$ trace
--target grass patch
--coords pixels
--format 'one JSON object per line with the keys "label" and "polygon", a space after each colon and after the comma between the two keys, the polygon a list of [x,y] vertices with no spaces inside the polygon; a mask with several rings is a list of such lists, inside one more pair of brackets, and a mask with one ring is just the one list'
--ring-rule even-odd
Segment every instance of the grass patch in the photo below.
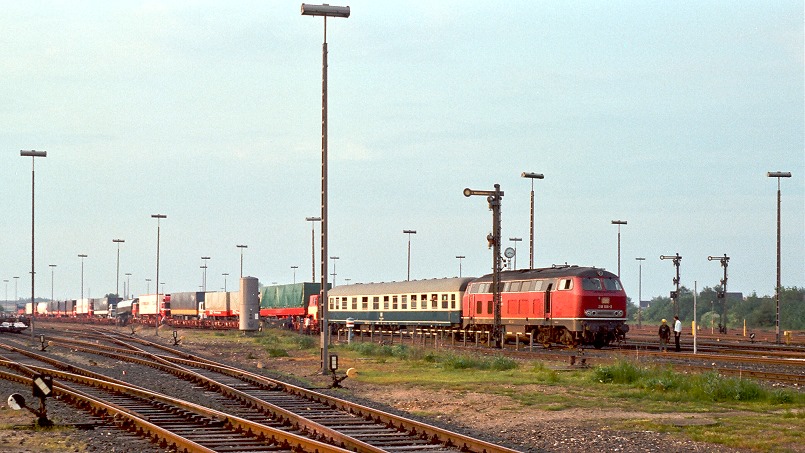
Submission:
{"label": "grass patch", "polygon": [[[669,401],[697,403],[704,401],[715,403],[739,402],[756,403],[768,406],[805,403],[805,395],[782,389],[771,389],[751,380],[722,376],[714,372],[709,372],[698,374],[686,374],[675,372],[666,367],[640,367],[628,361],[619,361],[612,365],[596,367],[590,375],[590,380],[603,384],[617,384],[621,388],[639,390],[636,394]],[[620,397],[630,392],[619,392]]]}

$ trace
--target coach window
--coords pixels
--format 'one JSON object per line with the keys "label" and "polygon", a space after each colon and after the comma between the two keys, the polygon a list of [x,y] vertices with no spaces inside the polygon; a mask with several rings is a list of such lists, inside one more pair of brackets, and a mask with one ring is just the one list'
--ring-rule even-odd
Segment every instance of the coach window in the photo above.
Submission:
{"label": "coach window", "polygon": [[379,304],[379,296],[374,296],[373,299],[373,310],[378,310],[380,309]]}
{"label": "coach window", "polygon": [[358,308],[358,299],[357,297],[353,297],[352,300],[351,309],[353,310],[357,310]]}
{"label": "coach window", "polygon": [[450,296],[450,308],[452,309],[456,309],[456,295],[455,293],[451,293]]}
{"label": "coach window", "polygon": [[618,291],[622,290],[622,287],[619,281],[619,280],[611,278],[607,278],[603,280],[604,282],[605,289],[611,291]]}
{"label": "coach window", "polygon": [[383,299],[383,308],[384,310],[388,310],[389,308],[389,296],[384,296]]}
{"label": "coach window", "polygon": [[438,294],[431,294],[431,309],[438,309]]}
{"label": "coach window", "polygon": [[347,310],[348,304],[348,298],[346,297],[342,297],[341,302],[341,309],[343,310]]}
{"label": "coach window", "polygon": [[362,310],[368,310],[368,297],[364,297],[366,296],[362,297]]}
{"label": "coach window", "polygon": [[444,309],[448,309],[448,295],[446,294],[442,294],[442,303],[441,308]]}
{"label": "coach window", "polygon": [[392,308],[393,310],[397,310],[398,308],[398,297],[399,296],[396,295],[392,296]]}
{"label": "coach window", "polygon": [[329,309],[331,310],[335,310],[335,298],[331,297],[329,299]]}
{"label": "coach window", "polygon": [[407,310],[407,300],[408,296],[406,295],[402,295],[401,298],[401,309],[403,310]]}
{"label": "coach window", "polygon": [[411,308],[412,310],[416,310],[417,308],[417,296],[416,294],[412,294],[411,297]]}

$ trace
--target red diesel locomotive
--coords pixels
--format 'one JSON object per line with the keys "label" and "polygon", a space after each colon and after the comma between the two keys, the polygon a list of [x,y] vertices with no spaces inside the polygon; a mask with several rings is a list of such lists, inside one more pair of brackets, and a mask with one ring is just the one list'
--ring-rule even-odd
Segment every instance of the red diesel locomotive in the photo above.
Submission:
{"label": "red diesel locomotive", "polygon": [[[549,268],[503,271],[500,275],[501,299],[501,321],[508,338],[516,337],[518,333],[526,335],[531,334],[537,343],[590,344],[599,347],[624,338],[629,329],[626,320],[627,297],[618,277],[613,273],[598,268],[563,265]],[[494,323],[494,309],[492,289],[492,273],[474,280],[469,284],[463,298],[462,315],[464,328],[491,331]]]}

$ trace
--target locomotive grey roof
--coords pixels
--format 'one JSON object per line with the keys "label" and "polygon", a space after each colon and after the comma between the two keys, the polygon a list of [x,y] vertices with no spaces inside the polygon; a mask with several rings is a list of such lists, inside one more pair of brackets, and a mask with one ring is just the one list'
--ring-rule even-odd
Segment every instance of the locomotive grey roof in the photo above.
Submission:
{"label": "locomotive grey roof", "polygon": [[336,286],[328,291],[328,296],[336,297],[356,295],[404,294],[413,294],[435,292],[445,292],[464,291],[468,283],[475,279],[470,277],[468,278],[453,278],[433,279],[393,282],[369,283],[364,283]]}
{"label": "locomotive grey roof", "polygon": [[[601,276],[609,278],[616,278],[618,276],[602,268],[588,267],[582,267],[575,265],[557,265],[549,268],[527,269],[501,272],[501,281],[525,280],[569,277],[571,276],[590,277],[596,277]],[[492,274],[486,274],[475,281],[483,282],[492,281]]]}

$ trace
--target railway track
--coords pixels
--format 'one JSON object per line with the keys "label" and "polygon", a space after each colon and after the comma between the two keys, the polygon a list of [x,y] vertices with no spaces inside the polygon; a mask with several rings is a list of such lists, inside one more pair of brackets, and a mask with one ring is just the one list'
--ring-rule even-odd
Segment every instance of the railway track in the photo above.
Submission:
{"label": "railway track", "polygon": [[[64,347],[76,352],[99,355],[152,367],[186,380],[194,386],[200,387],[239,417],[261,424],[290,430],[330,445],[361,452],[401,451],[408,452],[452,452],[505,453],[513,450],[430,425],[360,405],[243,370],[177,351],[173,348],[106,331],[101,335],[92,335],[96,343],[50,336],[47,341],[50,347]],[[111,342],[115,346],[99,344],[101,341]]]}
{"label": "railway track", "polygon": [[[62,401],[84,410],[125,430],[146,438],[163,448],[181,452],[230,452],[234,446],[241,452],[312,452],[345,453],[343,449],[245,419],[164,395],[49,358],[21,349],[2,344],[0,365],[12,371],[0,370],[0,378],[24,384],[29,383],[35,374],[46,373],[54,378],[53,396]],[[72,372],[62,371],[69,368]]]}

